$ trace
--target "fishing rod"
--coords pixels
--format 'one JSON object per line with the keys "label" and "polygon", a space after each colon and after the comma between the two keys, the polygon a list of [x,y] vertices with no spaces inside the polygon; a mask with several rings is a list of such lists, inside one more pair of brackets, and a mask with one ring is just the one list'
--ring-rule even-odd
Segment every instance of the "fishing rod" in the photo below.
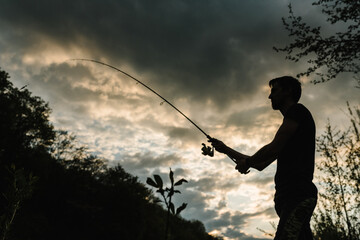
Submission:
{"label": "fishing rod", "polygon": [[[115,70],[123,74],[132,79],[146,88],[155,94],[159,97],[165,102],[167,103],[191,123],[211,141],[213,138],[211,137],[194,122],[175,106],[170,102],[150,87],[145,84],[136,78],[122,70],[109,64],[97,60],[80,58],[78,59],[71,59],[69,60],[78,61],[86,61],[95,63],[100,64]],[[209,146],[206,146],[203,142],[202,154],[205,155],[214,156],[214,149]],[[231,157],[231,160],[235,161]]]}

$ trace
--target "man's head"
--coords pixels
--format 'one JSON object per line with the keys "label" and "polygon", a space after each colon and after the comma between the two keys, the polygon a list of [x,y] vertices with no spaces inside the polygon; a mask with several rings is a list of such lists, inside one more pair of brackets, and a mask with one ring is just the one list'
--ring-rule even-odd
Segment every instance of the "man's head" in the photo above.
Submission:
{"label": "man's head", "polygon": [[290,102],[297,103],[299,100],[301,96],[301,83],[295,78],[288,76],[284,76],[282,77],[276,78],[269,81],[269,85],[271,89],[271,95],[270,93],[269,97],[271,100],[273,109],[275,110],[279,110],[284,104],[288,104]]}

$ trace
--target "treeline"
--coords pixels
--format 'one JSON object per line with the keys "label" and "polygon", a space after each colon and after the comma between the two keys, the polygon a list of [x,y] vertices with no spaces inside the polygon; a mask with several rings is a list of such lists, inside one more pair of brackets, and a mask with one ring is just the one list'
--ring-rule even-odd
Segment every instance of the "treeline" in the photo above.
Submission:
{"label": "treeline", "polygon": [[[60,239],[75,240],[86,239],[120,239],[125,240],[148,239],[165,239],[166,211],[161,207],[156,196],[135,177],[125,171],[120,165],[110,168],[106,165],[106,161],[88,153],[87,149],[76,145],[74,136],[64,131],[56,131],[49,120],[51,109],[41,98],[32,95],[26,88],[18,89],[9,81],[9,75],[0,69],[0,226],[0,240],[11,239]],[[185,239],[189,240],[218,239],[207,234],[203,225],[199,220],[189,221],[171,214],[168,239]]]}

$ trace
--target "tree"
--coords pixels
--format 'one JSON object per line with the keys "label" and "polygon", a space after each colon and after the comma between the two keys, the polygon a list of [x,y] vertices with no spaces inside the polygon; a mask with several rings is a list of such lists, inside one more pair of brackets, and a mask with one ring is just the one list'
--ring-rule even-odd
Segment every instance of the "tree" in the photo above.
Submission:
{"label": "tree", "polygon": [[339,73],[348,72],[353,73],[360,88],[360,77],[359,79],[360,66],[359,62],[360,56],[360,0],[317,0],[313,5],[322,7],[322,13],[327,16],[327,22],[333,26],[331,27],[340,26],[347,30],[341,32],[337,32],[327,37],[321,26],[312,27],[303,21],[302,17],[294,15],[291,4],[289,7],[289,15],[287,19],[282,18],[283,23],[291,38],[295,38],[293,42],[282,48],[273,47],[278,52],[284,52],[288,55],[285,58],[296,62],[306,57],[311,57],[308,61],[310,67],[304,72],[298,74],[297,76],[308,76],[314,73],[321,78],[313,80],[314,84],[331,80],[337,77]]}
{"label": "tree", "polygon": [[105,170],[106,166],[105,164],[107,161],[93,154],[89,153],[89,149],[85,146],[78,143],[75,135],[63,130],[56,130],[55,133],[55,138],[51,147],[51,153],[54,158],[62,165],[67,169],[70,169],[84,171],[95,175]]}
{"label": "tree", "polygon": [[326,132],[317,139],[317,149],[323,158],[317,166],[321,173],[319,178],[322,189],[319,194],[319,206],[314,218],[315,222],[314,229],[318,239],[358,240],[360,235],[360,136],[359,132],[360,126],[360,108],[351,108],[348,103],[348,110],[351,124],[349,128],[345,130],[337,130],[328,123]]}
{"label": "tree", "polygon": [[[1,135],[0,142],[0,228],[0,233],[3,240],[9,235],[10,228],[17,216],[24,201],[32,194],[36,177],[32,174],[33,170],[46,168],[48,152],[54,138],[53,126],[48,119],[51,111],[47,104],[41,98],[32,96],[30,92],[24,87],[20,89],[16,88],[9,80],[9,74],[0,69],[0,131]],[[28,166],[32,166],[31,170]]]}
{"label": "tree", "polygon": [[20,89],[16,88],[9,80],[9,74],[0,69],[0,131],[2,135],[0,139],[0,161],[3,163],[19,163],[19,161],[24,161],[29,155],[33,155],[37,152],[48,151],[52,143],[55,136],[52,125],[49,120],[49,117],[51,110],[48,105],[40,97],[32,96],[30,92],[24,87]]}

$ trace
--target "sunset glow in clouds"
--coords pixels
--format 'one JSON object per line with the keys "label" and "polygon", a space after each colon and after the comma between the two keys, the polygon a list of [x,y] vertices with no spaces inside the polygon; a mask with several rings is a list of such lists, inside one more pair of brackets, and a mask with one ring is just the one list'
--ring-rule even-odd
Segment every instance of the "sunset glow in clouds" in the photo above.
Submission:
{"label": "sunset glow in clouds", "polygon": [[[190,182],[181,187],[175,206],[187,201],[188,206],[182,213],[182,218],[197,219],[204,223],[208,232],[222,235],[229,239],[269,239],[257,228],[273,232],[270,222],[278,222],[273,206],[275,163],[262,172],[252,171],[247,175],[238,174],[232,161],[217,152],[213,158],[202,156],[200,143],[207,142],[205,136],[183,117],[154,94],[127,77],[113,70],[97,64],[69,60],[75,58],[88,58],[103,61],[117,67],[139,79],[157,91],[187,115],[211,136],[220,139],[230,146],[246,154],[252,154],[263,145],[271,141],[282,120],[281,114],[272,110],[268,97],[269,93],[268,80],[285,75],[294,75],[306,69],[306,62],[294,63],[286,61],[283,55],[272,50],[273,46],[282,46],[291,41],[282,25],[281,18],[288,15],[288,1],[279,0],[273,1],[217,1],[213,0],[181,1],[30,1],[2,0],[0,11],[0,67],[9,73],[15,86],[21,87],[27,84],[30,91],[48,101],[53,111],[51,119],[57,129],[64,129],[77,135],[80,142],[87,145],[96,154],[109,160],[110,165],[120,164],[130,173],[139,177],[140,181],[145,183],[146,178],[158,173],[166,180],[170,167],[174,170],[176,178],[186,178]],[[343,128],[345,102],[359,103],[359,93],[351,76],[343,74],[336,79],[327,83],[313,85],[308,78],[303,78],[303,95],[300,101],[312,112],[317,125],[317,135],[321,134],[328,119],[336,125]],[[307,1],[291,1],[295,14],[303,16],[308,22],[317,25],[325,22],[320,10]]]}

